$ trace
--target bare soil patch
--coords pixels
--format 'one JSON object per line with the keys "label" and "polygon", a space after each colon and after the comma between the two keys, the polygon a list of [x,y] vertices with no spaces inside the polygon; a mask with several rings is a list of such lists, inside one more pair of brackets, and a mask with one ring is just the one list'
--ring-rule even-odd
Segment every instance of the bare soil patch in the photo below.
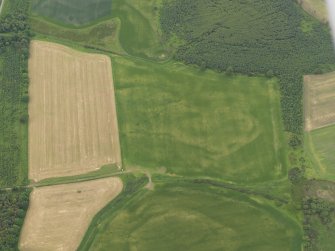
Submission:
{"label": "bare soil patch", "polygon": [[96,170],[104,165],[114,163],[121,165],[121,159],[114,91],[111,63],[110,58],[103,55],[82,53],[61,45],[34,40],[31,44],[31,56],[29,62],[30,88],[29,123],[29,178],[37,181],[46,178],[77,175]]}
{"label": "bare soil patch", "polygon": [[322,75],[309,75],[304,77],[304,96],[305,130],[310,131],[314,129],[320,128],[331,125],[335,123],[335,73],[330,73]]}
{"label": "bare soil patch", "polygon": [[123,187],[122,181],[118,178],[110,178],[71,184],[53,186],[49,187],[35,188],[31,194],[29,208],[22,231],[20,241],[20,251],[51,251],[55,250],[70,251],[76,250],[80,243],[90,223],[95,215],[121,192]]}

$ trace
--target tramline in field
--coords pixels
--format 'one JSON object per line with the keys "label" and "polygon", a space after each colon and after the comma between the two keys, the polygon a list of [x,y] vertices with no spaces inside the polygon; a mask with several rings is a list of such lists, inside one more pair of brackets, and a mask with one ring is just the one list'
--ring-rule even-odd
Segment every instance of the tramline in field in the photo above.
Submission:
{"label": "tramline in field", "polygon": [[29,125],[29,178],[35,181],[52,177],[69,176],[81,174],[99,169],[102,165],[111,164],[121,165],[121,159],[112,74],[110,59],[106,56],[81,53],[60,45],[45,42],[33,41],[31,45],[31,56],[29,64],[30,84],[30,93],[31,101],[29,107],[30,120]]}

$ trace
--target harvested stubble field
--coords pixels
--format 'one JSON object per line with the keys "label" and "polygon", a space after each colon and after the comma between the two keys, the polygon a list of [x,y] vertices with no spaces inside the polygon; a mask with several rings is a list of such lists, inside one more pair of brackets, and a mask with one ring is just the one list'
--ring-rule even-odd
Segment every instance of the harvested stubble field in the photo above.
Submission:
{"label": "harvested stubble field", "polygon": [[298,1],[304,9],[304,10],[318,19],[322,22],[327,22],[328,18],[328,14],[326,6],[326,0],[298,0]]}
{"label": "harvested stubble field", "polygon": [[52,177],[77,175],[96,170],[105,164],[114,163],[119,165],[121,161],[112,72],[111,63],[108,57],[101,55],[81,53],[60,45],[38,41],[33,41],[31,45],[31,55],[29,63],[30,86],[29,125],[29,178],[35,181]]}
{"label": "harvested stubble field", "polygon": [[305,117],[305,130],[310,131],[314,129],[320,128],[331,125],[335,123],[335,110],[334,112],[335,104],[335,72],[322,75],[309,75],[304,77],[304,95]]}
{"label": "harvested stubble field", "polygon": [[64,185],[60,185],[48,187],[35,188],[30,197],[30,206],[25,221],[20,240],[20,251],[37,251],[54,250],[71,251],[76,250],[89,225],[95,214],[105,206],[121,192],[123,187],[122,181],[118,178],[112,178],[103,179]]}

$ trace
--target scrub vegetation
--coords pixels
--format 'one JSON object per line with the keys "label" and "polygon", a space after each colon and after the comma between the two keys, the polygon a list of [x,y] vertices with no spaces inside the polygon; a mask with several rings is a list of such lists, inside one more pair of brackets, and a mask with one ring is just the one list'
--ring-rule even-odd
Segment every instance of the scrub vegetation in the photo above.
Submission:
{"label": "scrub vegetation", "polygon": [[15,0],[5,2],[4,10],[10,14],[1,15],[0,20],[0,29],[2,32],[0,36],[0,131],[0,187],[26,184],[27,180],[27,136],[28,100],[27,96],[28,88],[27,62],[29,51],[29,37],[30,33],[26,13],[28,9],[28,4],[24,1]]}
{"label": "scrub vegetation", "polygon": [[27,93],[28,89],[27,62],[28,57],[30,33],[29,26],[27,20],[28,2],[23,0],[13,0],[4,2],[0,18],[0,188],[0,250],[12,251],[17,249],[20,232],[29,202],[29,189],[1,189],[4,187],[23,185],[27,183],[27,136],[28,104],[29,99]]}
{"label": "scrub vegetation", "polygon": [[29,200],[29,195],[30,191],[26,189],[15,189],[12,191],[0,191],[0,227],[0,250],[12,251],[16,251],[19,239],[21,227],[22,227],[25,215],[28,208]]}

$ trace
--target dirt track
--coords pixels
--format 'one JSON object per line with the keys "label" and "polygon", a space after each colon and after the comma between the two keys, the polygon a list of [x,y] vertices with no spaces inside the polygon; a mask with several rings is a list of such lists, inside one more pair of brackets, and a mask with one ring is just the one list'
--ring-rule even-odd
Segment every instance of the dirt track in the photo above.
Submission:
{"label": "dirt track", "polygon": [[329,73],[322,75],[310,75],[304,77],[304,103],[305,125],[305,130],[310,131],[314,129],[321,128],[335,123],[335,73]]}
{"label": "dirt track", "polygon": [[31,41],[31,56],[29,62],[30,87],[29,92],[30,96],[29,113],[29,178],[37,181],[45,178],[76,175],[95,170],[106,164],[113,163],[121,165],[121,159],[114,91],[110,58],[102,55],[82,53],[58,44],[38,41]]}
{"label": "dirt track", "polygon": [[122,191],[123,184],[119,178],[107,178],[104,179],[64,185],[58,185],[49,187],[35,188],[31,194],[29,208],[22,231],[20,241],[20,251],[74,251],[80,243],[89,225],[95,214],[99,211]]}

